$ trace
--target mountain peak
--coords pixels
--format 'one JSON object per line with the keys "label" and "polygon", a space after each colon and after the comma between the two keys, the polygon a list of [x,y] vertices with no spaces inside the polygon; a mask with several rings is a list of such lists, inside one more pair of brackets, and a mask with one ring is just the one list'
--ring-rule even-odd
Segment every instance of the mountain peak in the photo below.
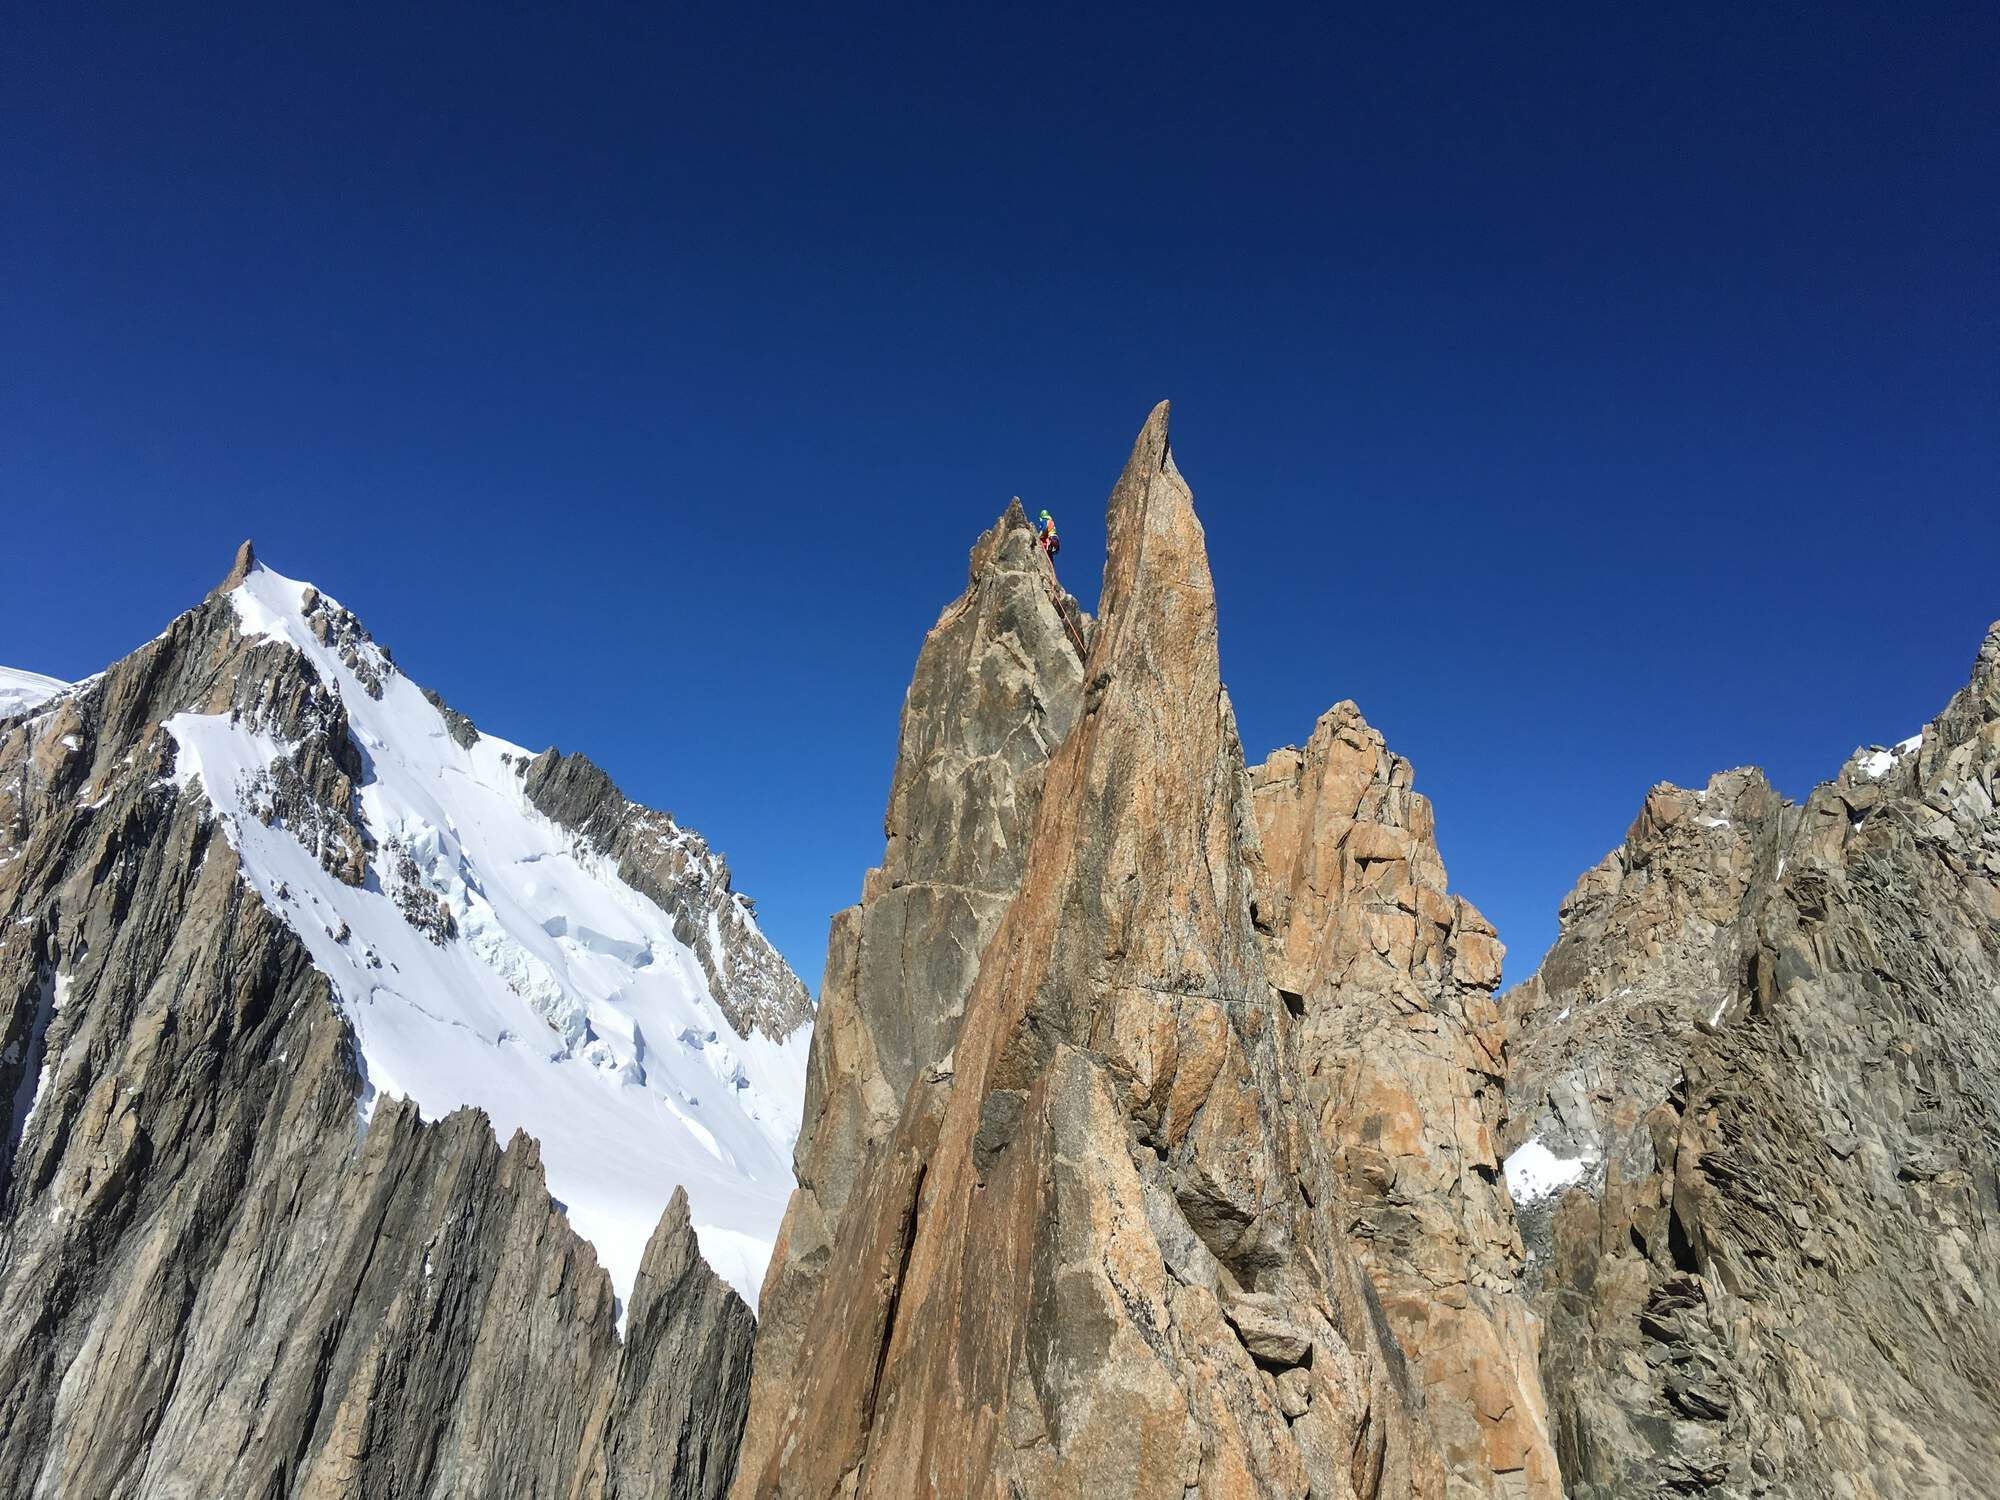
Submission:
{"label": "mountain peak", "polygon": [[251,539],[245,539],[236,551],[230,571],[219,586],[219,591],[226,593],[243,583],[259,565]]}
{"label": "mountain peak", "polygon": [[[362,1079],[361,1124],[374,1119],[377,1099],[410,1098],[427,1121],[470,1107],[483,1111],[502,1141],[519,1128],[535,1137],[551,1189],[627,1300],[647,1241],[676,1188],[686,1187],[704,1246],[721,1275],[753,1301],[788,1197],[811,1010],[809,993],[759,931],[750,901],[733,890],[726,864],[695,833],[626,799],[604,774],[570,777],[582,790],[557,798],[532,751],[482,732],[402,673],[357,617],[326,592],[261,565],[246,540],[219,592],[106,676],[73,737],[115,767],[80,805],[159,796],[190,800],[225,837],[248,883],[330,984],[334,1005],[353,1032]],[[142,729],[173,747],[165,777],[119,740]]]}
{"label": "mountain peak", "polygon": [[[938,985],[940,964],[914,970],[907,985],[875,986],[865,936],[857,951],[859,1025],[822,1024],[814,1075],[845,1082],[849,1033],[909,1036],[908,1014],[963,1016],[905,1090],[882,1088],[875,1136],[837,1223],[801,1214],[807,1256],[824,1246],[817,1288],[765,1323],[754,1406],[735,1494],[1142,1494],[1355,1494],[1345,1458],[1368,1429],[1380,1494],[1442,1494],[1419,1481],[1436,1468],[1334,1217],[1311,1209],[1331,1199],[1331,1170],[1313,1136],[1279,1112],[1305,1096],[1282,1071],[1282,1025],[1264,969],[1245,842],[1245,771],[1219,669],[1213,591],[1191,495],[1167,456],[1164,405],[1150,417],[1111,500],[1103,619],[1088,650],[1074,722],[1031,773],[1041,784],[1031,828],[1020,838],[965,837],[961,776],[916,781],[935,828],[913,830],[891,810],[892,861],[942,839],[965,885],[1017,890],[983,942],[945,945],[981,955],[969,984]],[[927,728],[920,711],[954,700],[919,677],[905,707],[905,730]],[[988,673],[1023,654],[975,664],[976,704],[1024,705],[1027,693],[986,690]],[[908,920],[883,933],[892,956],[937,922]],[[848,1104],[849,1141],[871,1126],[860,1099]],[[792,1371],[782,1390],[768,1381],[772,1352]],[[1062,641],[1042,659],[1062,669]],[[808,1183],[824,1163],[802,1156]]]}

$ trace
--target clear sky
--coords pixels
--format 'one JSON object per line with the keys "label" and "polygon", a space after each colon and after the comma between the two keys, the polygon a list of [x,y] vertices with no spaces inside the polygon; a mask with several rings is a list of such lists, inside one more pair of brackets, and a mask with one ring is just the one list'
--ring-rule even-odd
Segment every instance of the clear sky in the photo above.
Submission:
{"label": "clear sky", "polygon": [[726,851],[780,946],[817,986],[827,920],[878,857],[898,709],[923,632],[962,586],[966,548],[1014,493],[1064,522],[1066,579],[1095,599],[1105,496],[1151,403],[1174,399],[1176,449],[1207,523],[1221,596],[1224,665],[1252,755],[1303,738],[1330,703],[1351,696],[1418,769],[1456,885],[1495,918],[1522,978],[1553,937],[1559,898],[1622,834],[1649,784],[1757,762],[1796,797],[1862,743],[1908,736],[1959,686],[2000,595],[2000,7],[1979,3],[1232,7],[1228,6],[126,5],[20,0],[0,36],[0,663],[78,677],[130,649],[219,580],[240,537],[355,608],[412,673],[497,734],[591,753],[635,796],[673,810]]}

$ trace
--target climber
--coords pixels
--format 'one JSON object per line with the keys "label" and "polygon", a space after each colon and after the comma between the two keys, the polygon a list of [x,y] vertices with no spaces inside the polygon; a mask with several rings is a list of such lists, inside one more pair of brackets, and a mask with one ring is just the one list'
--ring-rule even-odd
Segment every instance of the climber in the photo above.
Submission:
{"label": "climber", "polygon": [[1058,553],[1060,548],[1058,533],[1049,511],[1045,509],[1040,512],[1041,529],[1038,538],[1039,544],[1052,560]]}

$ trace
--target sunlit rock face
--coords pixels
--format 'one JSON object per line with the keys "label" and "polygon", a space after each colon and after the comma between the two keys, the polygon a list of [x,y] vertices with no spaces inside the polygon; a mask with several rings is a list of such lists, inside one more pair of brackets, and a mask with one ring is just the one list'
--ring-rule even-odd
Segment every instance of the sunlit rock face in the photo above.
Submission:
{"label": "sunlit rock face", "polygon": [[1985,1493],[2000,1468],[2000,824],[2000,631],[1986,639],[1969,685],[1914,739],[1857,754],[1801,807],[1785,804],[1756,772],[1725,772],[1700,791],[1655,787],[1622,846],[1582,880],[1563,908],[1563,934],[1536,976],[1504,1002],[1519,1019],[1505,1139],[1518,1175],[1534,1300],[1546,1318],[1543,1364],[1562,1470],[1577,1500],[1652,1494],[1906,1496]]}
{"label": "sunlit rock face", "polygon": [[1322,1136],[1341,1194],[1329,1208],[1365,1266],[1399,1344],[1424,1388],[1427,1420],[1445,1455],[1454,1495],[1562,1496],[1538,1371],[1538,1322],[1521,1293],[1522,1250],[1497,1150],[1507,1064],[1508,1029],[1495,999],[1503,953],[1492,928],[1468,902],[1449,893],[1429,802],[1413,789],[1414,768],[1391,751],[1350,702],[1323,716],[1304,748],[1281,749],[1250,774],[1259,837],[1258,923],[1271,936],[1270,975],[1293,1012],[1299,1101]]}
{"label": "sunlit rock face", "polygon": [[1111,498],[1102,615],[1089,637],[1080,716],[1047,765],[1017,893],[985,947],[952,1050],[896,1100],[897,1120],[855,1182],[777,1409],[752,1420],[738,1495],[1443,1495],[1444,1463],[1366,1275],[1327,1210],[1338,1190],[1328,1151],[1302,1100],[1293,1019],[1271,982],[1253,911],[1254,818],[1232,713],[1218,676],[1214,595],[1190,494],[1172,460],[1164,406],[1149,421]]}
{"label": "sunlit rock face", "polygon": [[885,859],[865,878],[862,902],[834,917],[795,1166],[799,1183],[762,1295],[750,1448],[767,1447],[789,1399],[808,1319],[823,1290],[856,1180],[895,1132],[904,1098],[951,1054],[988,944],[1018,891],[1029,859],[1049,758],[1074,728],[1083,702],[1082,618],[1037,545],[1018,501],[973,548],[967,592],[946,609],[925,640],[906,701],[887,815]]}

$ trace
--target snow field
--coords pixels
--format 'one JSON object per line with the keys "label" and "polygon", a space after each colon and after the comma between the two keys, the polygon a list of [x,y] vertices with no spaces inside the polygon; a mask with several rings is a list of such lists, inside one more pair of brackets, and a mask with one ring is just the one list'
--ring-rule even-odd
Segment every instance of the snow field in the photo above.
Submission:
{"label": "snow field", "polygon": [[7,718],[27,711],[68,689],[71,684],[55,678],[21,670],[0,666],[0,719]]}
{"label": "snow field", "polygon": [[[220,716],[178,715],[167,724],[180,749],[176,778],[186,787],[198,778],[260,896],[306,944],[356,1033],[366,1077],[362,1122],[382,1095],[411,1098],[430,1121],[468,1105],[485,1110],[503,1144],[519,1128],[540,1141],[550,1191],[597,1253],[627,1305],[645,1247],[676,1186],[685,1186],[705,1256],[753,1307],[793,1184],[790,1155],[802,1114],[809,1027],[782,1043],[736,1034],[715,1004],[696,956],[673,936],[673,918],[618,878],[610,862],[528,804],[517,769],[530,753],[487,735],[460,747],[436,707],[373,646],[360,646],[363,667],[382,682],[379,702],[306,624],[307,586],[260,568],[230,595],[244,635],[282,642],[306,656],[340,695],[370,770],[356,800],[375,847],[364,887],[340,883],[283,824],[258,818],[271,766],[292,748]],[[404,916],[414,882],[422,901],[448,912],[455,932],[439,943]]]}

